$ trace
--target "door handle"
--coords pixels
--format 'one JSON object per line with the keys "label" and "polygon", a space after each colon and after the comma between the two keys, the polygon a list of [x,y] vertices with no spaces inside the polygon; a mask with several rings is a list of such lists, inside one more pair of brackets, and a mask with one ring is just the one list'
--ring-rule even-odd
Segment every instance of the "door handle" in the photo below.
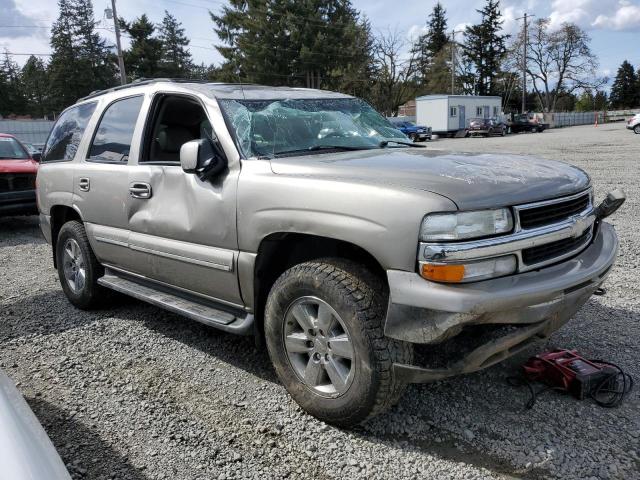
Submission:
{"label": "door handle", "polygon": [[78,186],[81,191],[88,192],[90,189],[90,182],[89,178],[84,177],[79,179],[79,181]]}
{"label": "door handle", "polygon": [[132,182],[129,187],[129,190],[131,197],[141,199],[149,199],[152,195],[152,189],[149,183],[141,182]]}

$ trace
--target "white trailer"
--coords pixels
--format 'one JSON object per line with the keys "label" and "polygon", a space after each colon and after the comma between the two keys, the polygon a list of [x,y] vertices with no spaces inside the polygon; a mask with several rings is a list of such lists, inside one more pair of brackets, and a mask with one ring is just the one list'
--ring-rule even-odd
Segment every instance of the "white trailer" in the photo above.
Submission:
{"label": "white trailer", "polygon": [[442,95],[427,95],[416,98],[416,124],[421,125],[426,125],[431,127],[434,134],[446,134],[453,133],[467,128],[471,118],[499,118],[503,117],[501,96]]}

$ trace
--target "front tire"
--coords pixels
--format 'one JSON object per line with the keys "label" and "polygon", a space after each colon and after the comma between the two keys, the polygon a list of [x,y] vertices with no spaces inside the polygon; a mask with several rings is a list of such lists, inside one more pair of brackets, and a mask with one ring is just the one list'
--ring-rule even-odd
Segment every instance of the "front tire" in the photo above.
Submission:
{"label": "front tire", "polygon": [[385,337],[383,330],[386,313],[386,288],[376,276],[355,263],[340,259],[323,259],[299,264],[286,271],[275,283],[268,297],[265,312],[265,336],[270,357],[280,380],[293,398],[306,412],[328,423],[345,427],[363,422],[389,408],[400,398],[406,386],[394,377],[392,363],[411,363],[413,356],[412,345]]}
{"label": "front tire", "polygon": [[83,224],[78,221],[71,221],[64,224],[59,232],[56,244],[56,261],[59,279],[64,293],[72,304],[81,309],[89,309],[98,305],[104,296],[105,290],[97,284],[97,279],[104,274],[104,270],[96,258],[89,243]]}
{"label": "front tire", "polygon": [[640,134],[640,124],[639,124],[635,126],[634,126],[633,130],[635,134]]}

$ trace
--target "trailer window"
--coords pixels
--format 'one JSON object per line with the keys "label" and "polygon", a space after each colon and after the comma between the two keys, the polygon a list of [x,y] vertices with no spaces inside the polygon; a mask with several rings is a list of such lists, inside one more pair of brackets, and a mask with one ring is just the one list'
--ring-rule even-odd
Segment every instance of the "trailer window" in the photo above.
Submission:
{"label": "trailer window", "polygon": [[452,117],[456,117],[457,115],[457,107],[453,106],[451,107],[450,108],[450,116]]}

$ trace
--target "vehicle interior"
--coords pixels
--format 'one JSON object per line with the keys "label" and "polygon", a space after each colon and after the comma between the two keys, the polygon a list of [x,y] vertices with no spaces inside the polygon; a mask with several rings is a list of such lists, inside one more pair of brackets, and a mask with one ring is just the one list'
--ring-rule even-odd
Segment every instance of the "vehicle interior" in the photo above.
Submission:
{"label": "vehicle interior", "polygon": [[185,96],[175,95],[166,95],[157,100],[152,110],[154,118],[151,124],[151,134],[147,135],[146,150],[147,154],[142,157],[144,162],[179,163],[180,148],[184,143],[196,139],[214,139],[213,129],[201,104],[196,100]]}

